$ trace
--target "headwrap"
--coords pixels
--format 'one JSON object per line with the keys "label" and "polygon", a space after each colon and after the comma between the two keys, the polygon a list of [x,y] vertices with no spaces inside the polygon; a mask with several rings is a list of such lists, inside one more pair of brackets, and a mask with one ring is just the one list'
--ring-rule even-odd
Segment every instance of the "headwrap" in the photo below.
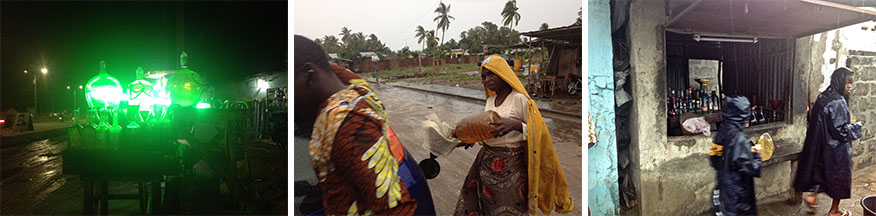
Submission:
{"label": "headwrap", "polygon": [[847,94],[846,96],[844,92],[845,88],[846,77],[854,73],[851,69],[845,67],[841,67],[836,69],[831,76],[830,85],[826,91],[832,90],[841,95],[848,101]]}
{"label": "headwrap", "polygon": [[[553,147],[551,137],[538,108],[534,100],[529,97],[526,124],[527,128],[527,162],[529,195],[529,213],[536,216],[538,208],[546,215],[550,215],[555,206],[558,213],[571,212],[574,208],[569,192],[567,181]],[[494,55],[486,58],[480,68],[486,68],[496,74],[514,90],[530,97],[522,84],[505,59],[499,56]],[[487,98],[497,93],[485,87],[485,94]]]}

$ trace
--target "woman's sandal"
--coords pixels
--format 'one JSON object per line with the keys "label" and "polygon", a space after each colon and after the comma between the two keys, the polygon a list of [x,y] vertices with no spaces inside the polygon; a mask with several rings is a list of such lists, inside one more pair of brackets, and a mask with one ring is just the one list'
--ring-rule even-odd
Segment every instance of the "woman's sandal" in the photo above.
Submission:
{"label": "woman's sandal", "polygon": [[[848,209],[842,208],[841,207],[841,212],[842,212],[841,216],[851,216],[853,215],[852,212],[847,210]],[[828,212],[827,216],[830,216],[830,212]]]}
{"label": "woman's sandal", "polygon": [[[817,210],[817,197],[812,196],[808,196],[803,198],[804,203],[808,209],[807,213],[810,214],[815,214]],[[810,197],[812,197],[811,200],[810,202]]]}
{"label": "woman's sandal", "polygon": [[852,212],[847,210],[843,208],[841,208],[843,213],[842,216],[852,216]]}

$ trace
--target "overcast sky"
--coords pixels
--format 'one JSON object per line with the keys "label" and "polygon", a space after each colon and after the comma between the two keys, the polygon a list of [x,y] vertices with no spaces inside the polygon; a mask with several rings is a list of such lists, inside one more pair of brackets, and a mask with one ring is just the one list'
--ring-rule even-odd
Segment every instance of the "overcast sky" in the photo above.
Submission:
{"label": "overcast sky", "polygon": [[[439,0],[380,0],[368,1],[336,0],[322,0],[320,1],[294,1],[294,28],[292,32],[312,39],[321,38],[326,35],[334,35],[339,38],[340,29],[345,26],[355,33],[361,32],[367,36],[373,33],[393,51],[397,51],[407,45],[413,50],[418,50],[422,47],[415,38],[416,26],[421,25],[428,30],[435,30],[438,23],[432,21],[438,14],[433,12],[439,4]],[[582,6],[582,2],[578,0],[541,1],[537,0],[517,0],[520,15],[519,28],[516,24],[513,29],[524,32],[537,30],[542,23],[547,23],[551,28],[570,25],[576,21],[578,11]],[[445,35],[444,42],[452,39],[459,40],[459,34],[486,21],[502,26],[502,19],[501,12],[507,0],[443,0],[445,4],[450,4],[450,15],[454,17]],[[441,31],[436,31],[438,37],[441,38]]]}

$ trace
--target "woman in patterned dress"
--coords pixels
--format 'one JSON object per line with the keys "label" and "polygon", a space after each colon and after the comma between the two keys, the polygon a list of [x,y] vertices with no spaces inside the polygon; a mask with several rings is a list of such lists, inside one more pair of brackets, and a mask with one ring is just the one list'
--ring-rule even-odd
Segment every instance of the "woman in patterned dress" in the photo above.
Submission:
{"label": "woman in patterned dress", "polygon": [[487,97],[485,111],[493,110],[499,114],[500,119],[490,124],[496,127],[491,131],[496,137],[483,141],[482,146],[465,179],[454,213],[456,215],[510,215],[535,214],[537,209],[541,209],[543,213],[550,214],[555,206],[557,212],[563,213],[571,211],[574,207],[569,196],[568,187],[552,145],[549,133],[534,101],[529,98],[521,83],[505,60],[497,55],[486,58],[481,67],[481,76]]}

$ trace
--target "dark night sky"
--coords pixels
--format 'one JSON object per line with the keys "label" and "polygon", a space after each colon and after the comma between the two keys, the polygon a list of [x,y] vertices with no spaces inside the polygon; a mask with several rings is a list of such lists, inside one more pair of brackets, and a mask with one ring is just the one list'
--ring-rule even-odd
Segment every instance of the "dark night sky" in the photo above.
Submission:
{"label": "dark night sky", "polygon": [[[72,91],[65,90],[67,85],[78,87],[99,72],[99,60],[106,60],[108,72],[119,79],[125,85],[133,81],[137,66],[142,66],[146,70],[176,70],[179,66],[179,50],[185,50],[189,56],[189,67],[203,75],[211,86],[241,80],[249,75],[264,72],[285,71],[287,67],[287,2],[36,2],[4,2],[0,6],[2,13],[0,20],[0,74],[2,97],[1,112],[11,108],[21,111],[33,106],[33,95],[32,72],[37,72],[45,65],[48,69],[47,81],[40,73],[38,77],[39,112],[49,112],[54,94],[55,112],[73,107]],[[178,20],[182,20],[182,32],[178,32]],[[84,97],[78,92],[79,103],[84,103]]]}

